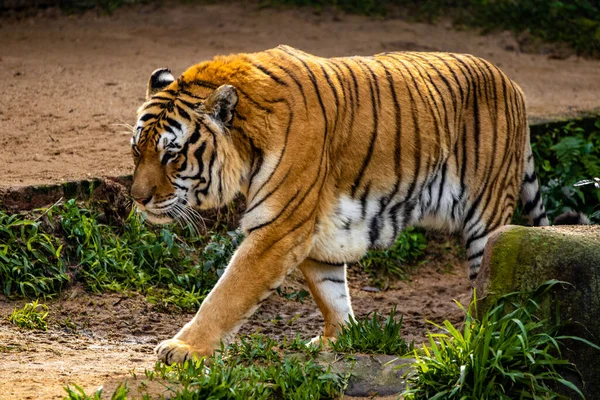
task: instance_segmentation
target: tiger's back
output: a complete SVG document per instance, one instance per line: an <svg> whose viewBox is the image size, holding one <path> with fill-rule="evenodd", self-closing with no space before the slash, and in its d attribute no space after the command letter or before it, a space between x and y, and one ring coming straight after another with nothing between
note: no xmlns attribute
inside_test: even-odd
<svg viewBox="0 0 600 400"><path fill-rule="evenodd" d="M529 167L526 159L530 154L524 97L520 89L497 68L484 60L468 55L441 53L387 53L374 56L329 59L317 58L287 47L280 47L273 51L278 55L260 59L260 66L272 75L277 87L289 82L286 88L291 107L291 130L297 137L287 137L287 150L280 161L302 165L301 154L313 154L310 167L301 168L305 181L326 173L319 198L320 207L310 258L335 264L357 262L369 248L389 246L403 227L418 224L462 232L467 244L471 279L476 276L485 243L490 232L510 222L526 173L532 175L533 163ZM538 224L548 223L539 202L532 218ZM308 76L303 85L293 85L297 76Z"/></svg>

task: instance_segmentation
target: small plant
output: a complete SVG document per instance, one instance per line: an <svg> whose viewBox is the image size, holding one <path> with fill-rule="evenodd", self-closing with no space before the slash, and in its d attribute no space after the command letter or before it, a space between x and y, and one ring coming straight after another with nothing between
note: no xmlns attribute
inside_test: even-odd
<svg viewBox="0 0 600 400"><path fill-rule="evenodd" d="M67 394L66 400L101 400L102 398L103 388L101 387L96 390L91 396L86 394L83 388L76 384L74 384L72 389L70 386L66 386L65 390ZM127 395L129 391L127 387L126 382L118 385L110 399L113 400L126 400L128 399Z"/></svg>
<svg viewBox="0 0 600 400"><path fill-rule="evenodd" d="M418 261L423 254L427 244L427 240L422 232L413 228L408 228L401 232L391 247L381 250L370 250L361 261L360 263L364 270L374 277L381 273L388 275L393 275L402 279L407 279L410 270L406 264Z"/></svg>
<svg viewBox="0 0 600 400"><path fill-rule="evenodd" d="M463 399L467 400L492 399L549 399L559 397L554 388L556 384L561 384L571 389L583 398L582 394L576 386L563 378L559 371L566 369L576 371L574 364L561 358L561 342L566 339L583 341L595 349L599 347L580 338L574 337L558 336L555 328L550 328L533 315L540 308L535 299L559 282L550 280L536 292L527 294L518 293L505 296L488 312L480 320L476 318L476 297L467 310L457 303L467 316L461 332L446 320L443 325L432 324L444 333L428 333L429 346L424 345L420 352L415 350L416 362L408 379L408 390L403 393L407 400L434 399Z"/></svg>
<svg viewBox="0 0 600 400"><path fill-rule="evenodd" d="M372 317L357 321L351 317L349 322L340 328L337 340L331 344L333 349L338 352L358 352L362 353L396 355L402 356L413 350L413 343L408 344L400 335L403 319L396 321L396 309L395 305L383 324L382 324L377 313L373 313Z"/></svg>
<svg viewBox="0 0 600 400"><path fill-rule="evenodd" d="M44 304L39 304L37 299L36 301L27 304L21 309L14 309L12 313L8 318L9 322L16 325L21 328L30 329L35 329L47 331L47 327L48 307Z"/></svg>
<svg viewBox="0 0 600 400"><path fill-rule="evenodd" d="M281 287L281 286L276 289L277 294L282 297L288 300L293 300L302 303L304 299L310 296L309 292L303 289L297 290L287 287Z"/></svg>

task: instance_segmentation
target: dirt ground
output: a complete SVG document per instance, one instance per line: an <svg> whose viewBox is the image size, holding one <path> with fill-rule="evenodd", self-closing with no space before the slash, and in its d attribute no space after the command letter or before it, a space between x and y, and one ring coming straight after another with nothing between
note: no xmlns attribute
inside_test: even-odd
<svg viewBox="0 0 600 400"><path fill-rule="evenodd" d="M136 110L143 100L149 74L156 68L169 67L177 75L193 64L222 53L257 51L285 43L321 56L364 55L393 50L436 50L471 53L491 60L523 87L528 97L531 117L536 120L546 120L600 109L600 61L577 58L560 49L542 48L546 54L523 53L521 49L532 47L526 38L517 38L507 32L481 36L475 31L454 31L448 21L434 25L411 23L396 19L378 19L328 12L318 15L310 10L288 10L260 9L256 2L230 3L209 5L143 6L120 9L112 16L98 16L95 11L82 16L63 16L51 9L40 16L23 19L13 17L0 19L0 79L3 87L0 93L0 185L44 183L94 176L130 174L132 165L127 135L117 124L121 122L134 123Z"/></svg>
<svg viewBox="0 0 600 400"><path fill-rule="evenodd" d="M6 319L15 307L21 307L25 301L11 302L0 299L0 399L59 399L65 396L64 385L76 383L90 393L102 385L105 394L110 395L119 383L127 379L133 392L139 388L146 368L152 369L156 360L152 350L158 342L175 334L181 326L191 318L193 314L172 314L161 312L140 295L107 294L93 295L76 286L63 293L59 299L45 302L49 307L49 328L47 332L22 330L9 323ZM466 273L462 268L459 248L455 242L442 243L435 239L427 250L426 259L409 281L391 280L386 291L373 291L372 282L357 266L349 269L349 281L355 315L360 318L374 311L387 315L395 304L399 315L403 315L403 336L418 343L424 342L427 329L435 329L426 320L439 323L446 319L456 324L461 322L463 314L453 301L457 300L466 305L470 299L471 292ZM273 295L262 306L249 322L242 327L241 334L261 333L280 340L285 336L293 338L297 332L305 340L320 334L323 322L322 316L310 296L300 302ZM301 274L295 270L284 283L287 293L306 288ZM146 390L152 394L160 394L165 390L163 386L150 384ZM132 371L136 371L137 379L133 378Z"/></svg>

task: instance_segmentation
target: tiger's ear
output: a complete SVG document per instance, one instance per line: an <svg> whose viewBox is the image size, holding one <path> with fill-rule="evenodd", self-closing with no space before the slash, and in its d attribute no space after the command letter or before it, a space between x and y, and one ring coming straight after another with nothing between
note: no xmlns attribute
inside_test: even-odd
<svg viewBox="0 0 600 400"><path fill-rule="evenodd" d="M205 110L214 117L225 125L228 125L231 121L233 117L233 112L238 102L238 97L236 89L230 85L222 85L209 95L204 104Z"/></svg>
<svg viewBox="0 0 600 400"><path fill-rule="evenodd" d="M146 101L152 96L163 89L174 81L174 77L169 69L165 68L161 68L154 71L151 75L148 85L146 96Z"/></svg>

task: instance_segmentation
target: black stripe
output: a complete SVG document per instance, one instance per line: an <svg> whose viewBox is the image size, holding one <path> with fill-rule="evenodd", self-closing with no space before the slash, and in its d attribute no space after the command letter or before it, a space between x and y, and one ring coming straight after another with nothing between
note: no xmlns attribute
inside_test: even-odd
<svg viewBox="0 0 600 400"><path fill-rule="evenodd" d="M293 196L289 199L287 203L279 212L279 213L269 220L248 229L249 234L258 229L260 229L271 224L277 220L287 209L296 198L299 194L299 190L297 190Z"/></svg>
<svg viewBox="0 0 600 400"><path fill-rule="evenodd" d="M361 196L360 200L361 204L361 218L364 220L366 216L367 200L368 197L370 192L371 186L371 182L368 182L366 185L362 195Z"/></svg>
<svg viewBox="0 0 600 400"><path fill-rule="evenodd" d="M371 97L371 105L373 117L373 127L369 142L367 152L360 169L351 188L351 196L354 197L372 157L375 145L378 135L379 120L378 115L378 107L374 89L373 83L369 78L369 86ZM356 59L357 65L366 67L370 72L372 80L376 81L377 79L373 73L365 64ZM379 97L379 89L377 84L377 94Z"/></svg>
<svg viewBox="0 0 600 400"><path fill-rule="evenodd" d="M482 199L482 197L478 196L473 203L468 211L464 220L464 227L466 227L467 223L470 221L474 214Z"/></svg>
<svg viewBox="0 0 600 400"><path fill-rule="evenodd" d="M288 87L287 83L283 81L272 72L265 67L259 64L254 64L255 67L273 80L280 85L281 85Z"/></svg>
<svg viewBox="0 0 600 400"><path fill-rule="evenodd" d="M474 254L473 254L467 258L468 261L472 261L472 260L477 258L483 255L484 254L484 250L480 250L480 251Z"/></svg>
<svg viewBox="0 0 600 400"><path fill-rule="evenodd" d="M339 267L343 267L347 264L352 264L357 262L347 262L349 263L343 262L334 262L319 260L309 257L307 259L312 261L315 262L325 264L331 266Z"/></svg>
<svg viewBox="0 0 600 400"><path fill-rule="evenodd" d="M529 201L524 205L523 210L523 214L528 215L535 207L539 202L541 198L541 194L539 190L540 189L538 189L534 198L534 199Z"/></svg>
<svg viewBox="0 0 600 400"><path fill-rule="evenodd" d="M181 124L177 121L167 116L165 119L169 125L173 126L177 129L182 130L182 128Z"/></svg>
<svg viewBox="0 0 600 400"><path fill-rule="evenodd" d="M257 202L255 203L247 209L246 208L245 214L249 213L261 204L276 192L286 180L289 175L291 171L291 168L289 168L286 173L285 175L273 189L264 196Z"/></svg>
<svg viewBox="0 0 600 400"><path fill-rule="evenodd" d="M352 106L352 92L346 85L347 81L343 79L342 75L342 71L338 65L331 60L329 60L329 66L331 67L342 90L342 94L341 99L343 102L343 113L344 117L343 119L345 122L348 111L348 101Z"/></svg>
<svg viewBox="0 0 600 400"><path fill-rule="evenodd" d="M273 169L271 173L264 182L262 182L255 192L250 201L251 202L258 196L261 191L271 180L275 175L285 155L287 150L289 137L291 130L292 122L293 124L294 115L293 111L289 104L286 102L287 108L288 106L289 117L284 138L283 148L281 150L278 160Z"/></svg>
<svg viewBox="0 0 600 400"><path fill-rule="evenodd" d="M412 117L414 132L413 139L414 137L414 169L412 172L413 176L408 187L407 195L405 196L404 201L410 201L417 184L421 162L420 154L421 152L420 128L417 115L416 104L413 93L404 74L401 69L394 65L394 69L401 75L407 91L409 95L411 107L410 114ZM403 222L406 222L409 215L413 210L410 206L404 209ZM395 57L391 58L398 61ZM404 68L407 67L403 64Z"/></svg>
<svg viewBox="0 0 600 400"><path fill-rule="evenodd" d="M191 116L190 118L189 112L188 114L181 106L177 105L176 104L176 109L179 114L184 118L188 120L190 120Z"/></svg>
<svg viewBox="0 0 600 400"><path fill-rule="evenodd" d="M439 208L443 194L447 171L447 163L442 164L442 173L441 171L442 176L439 187L438 198L436 203L435 210L437 212Z"/></svg>
<svg viewBox="0 0 600 400"><path fill-rule="evenodd" d="M335 283L340 284L344 284L346 281L343 279L329 277L325 277L320 280L319 283L325 282L326 281Z"/></svg>
<svg viewBox="0 0 600 400"><path fill-rule="evenodd" d="M547 216L546 212L544 212L541 214L533 220L533 226L540 226L540 224L541 220L547 217Z"/></svg>
<svg viewBox="0 0 600 400"><path fill-rule="evenodd" d="M470 236L466 242L465 247L466 248L468 249L473 242L485 237L486 236L488 235L488 229L486 229L485 226L483 232L480 233L474 236Z"/></svg>
<svg viewBox="0 0 600 400"><path fill-rule="evenodd" d="M308 108L306 95L302 84L295 74L293 74L290 70L283 66L278 64L275 64L278 68L285 72L294 82L297 86L301 94L303 101L303 103L306 110Z"/></svg>
<svg viewBox="0 0 600 400"><path fill-rule="evenodd" d="M532 183L536 181L537 179L537 177L535 171L530 175L527 175L526 173L524 180L525 183Z"/></svg>
<svg viewBox="0 0 600 400"><path fill-rule="evenodd" d="M143 115L139 118L139 121L145 122L153 118L155 118L158 116L155 114L151 113L147 113Z"/></svg>

